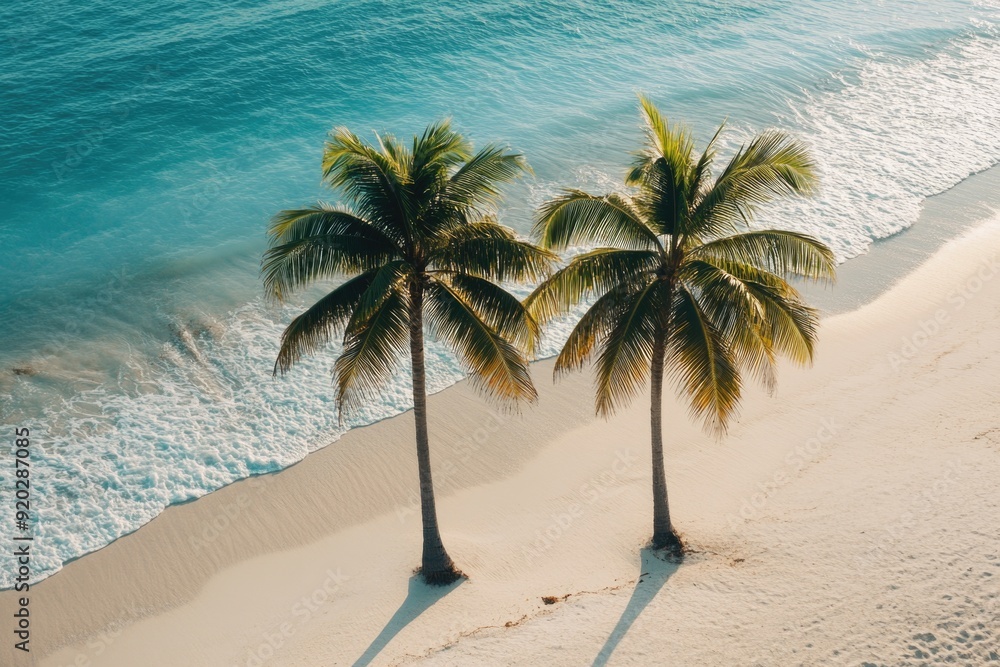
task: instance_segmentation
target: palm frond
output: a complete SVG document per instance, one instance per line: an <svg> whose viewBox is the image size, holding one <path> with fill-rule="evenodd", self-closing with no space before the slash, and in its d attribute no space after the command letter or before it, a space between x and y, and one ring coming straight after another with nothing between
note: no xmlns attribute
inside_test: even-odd
<svg viewBox="0 0 1000 667"><path fill-rule="evenodd" d="M294 318L282 334L280 350L275 364L273 375L284 374L303 357L319 350L328 344L344 331L357 305L379 270L375 269L366 272L347 281L322 298L303 313Z"/></svg>
<svg viewBox="0 0 1000 667"><path fill-rule="evenodd" d="M745 285L761 305L763 312L762 329L775 351L787 357L798 365L806 365L812 362L819 326L818 312L803 302L796 291L786 284L782 285L767 284L746 280Z"/></svg>
<svg viewBox="0 0 1000 667"><path fill-rule="evenodd" d="M372 278L367 289L358 300L348 322L345 334L350 336L364 327L369 319L377 312L384 301L394 293L405 294L405 281L411 274L412 268L405 260L394 260L383 265L373 272Z"/></svg>
<svg viewBox="0 0 1000 667"><path fill-rule="evenodd" d="M360 216L365 218L398 243L407 243L415 237L411 222L417 208L409 183L409 166L400 154L403 150L397 143L378 136L379 149L367 144L346 128L340 127L333 132L324 147L323 166L324 180L332 187L341 189L345 193Z"/></svg>
<svg viewBox="0 0 1000 667"><path fill-rule="evenodd" d="M645 167L651 165L661 158L670 173L678 177L685 177L692 167L692 156L694 149L694 139L689 129L681 124L671 125L666 118L648 97L640 94L639 99L649 146L646 152L640 154L636 167L639 171L633 170L627 180L635 184L642 182L642 174Z"/></svg>
<svg viewBox="0 0 1000 667"><path fill-rule="evenodd" d="M626 183L641 188L641 194L637 197L648 221L658 234L674 235L684 233L695 166L693 161L694 141L689 129L679 124L671 126L667 120L648 98L640 95L640 104L645 122L647 147L638 153L632 168L626 177Z"/></svg>
<svg viewBox="0 0 1000 667"><path fill-rule="evenodd" d="M426 208L439 198L451 171L463 164L472 157L471 146L467 139L453 129L448 119L428 126L422 135L413 137L412 164L410 170L413 193L420 203L421 208Z"/></svg>
<svg viewBox="0 0 1000 667"><path fill-rule="evenodd" d="M606 292L592 304L573 328L558 355L554 367L554 377L576 370L580 370L591 357L594 349L602 343L610 334L626 306L637 290L634 286L620 285Z"/></svg>
<svg viewBox="0 0 1000 667"><path fill-rule="evenodd" d="M741 378L724 333L715 326L686 287L679 284L675 297L668 347L666 368L688 398L692 416L703 420L707 428L719 434L725 431L729 418L736 412L741 392Z"/></svg>
<svg viewBox="0 0 1000 667"><path fill-rule="evenodd" d="M392 134L375 132L374 134L379 155L388 165L387 171L400 177L404 183L412 182L412 175L413 156L406 146Z"/></svg>
<svg viewBox="0 0 1000 667"><path fill-rule="evenodd" d="M811 157L807 146L787 133L776 130L768 130L755 136L748 145L735 156L720 180L733 179L743 196L759 203L766 203L777 197L792 195L802 195L811 193L817 184L816 165Z"/></svg>
<svg viewBox="0 0 1000 667"><path fill-rule="evenodd" d="M708 241L690 250L689 255L715 264L725 269L729 264L753 266L780 276L795 276L817 280L834 281L836 271L836 259L828 246L808 235L796 232L781 230L763 230L746 232Z"/></svg>
<svg viewBox="0 0 1000 667"><path fill-rule="evenodd" d="M648 227L641 213L628 195L614 193L602 196L596 196L577 190L567 190L561 195L544 203L540 208L536 217L535 230L543 247L559 250L574 245L597 245L636 250L647 250L660 249L661 245L654 231Z"/></svg>
<svg viewBox="0 0 1000 667"><path fill-rule="evenodd" d="M537 281L544 275L556 258L551 252L544 250L529 242L517 239L512 231L489 218L477 222L469 223L455 228L439 239L436 249L429 259L433 268L446 271L467 273L498 281Z"/></svg>
<svg viewBox="0 0 1000 667"><path fill-rule="evenodd" d="M816 167L805 145L783 132L772 130L756 136L749 144L738 151L712 186L705 191L691 215L692 232L704 237L734 232L754 217L757 208L780 198L793 195L807 195L813 192L817 184Z"/></svg>
<svg viewBox="0 0 1000 667"><path fill-rule="evenodd" d="M420 137L415 136L413 141L412 158L414 182L421 181L416 175L429 165L448 168L457 166L470 159L472 154L470 142L462 135L451 127L451 121L446 119L428 126Z"/></svg>
<svg viewBox="0 0 1000 667"><path fill-rule="evenodd" d="M664 158L658 158L645 166L643 174L639 178L641 190L640 194L634 198L648 223L658 235L677 236L682 235L688 232L687 217L689 209L690 170L683 174L675 174L672 166Z"/></svg>
<svg viewBox="0 0 1000 667"><path fill-rule="evenodd" d="M452 206L460 208L477 207L487 207L492 210L501 194L501 185L509 183L531 171L523 155L509 152L503 147L491 144L484 147L454 172L444 185L441 194L442 200Z"/></svg>
<svg viewBox="0 0 1000 667"><path fill-rule="evenodd" d="M343 212L317 208L283 211L275 218L271 228L272 244L263 255L261 271L267 297L280 301L297 289L315 280L336 278L339 274L363 272L377 267L399 254L396 246L378 230Z"/></svg>
<svg viewBox="0 0 1000 667"><path fill-rule="evenodd" d="M690 259L684 263L679 279L696 298L701 309L708 317L712 324L729 342L733 360L744 373L749 372L771 393L776 385L775 364L776 360L771 339L766 335L769 331L764 322L765 312L755 295L739 277L707 262Z"/></svg>
<svg viewBox="0 0 1000 667"><path fill-rule="evenodd" d="M626 403L648 377L653 349L656 338L662 330L661 326L666 306L662 294L665 284L661 281L651 281L648 285L628 296L612 329L603 342L596 361L596 412L602 416L607 416Z"/></svg>
<svg viewBox="0 0 1000 667"><path fill-rule="evenodd" d="M387 243L392 243L389 239L367 221L354 214L350 209L340 206L331 206L323 201L301 209L284 210L273 216L268 226L267 234L272 245L296 241L311 237L338 234L361 236L368 236L385 239Z"/></svg>
<svg viewBox="0 0 1000 667"><path fill-rule="evenodd" d="M622 250L615 248L601 248L572 257L568 264L540 284L525 301L526 307L539 322L545 322L568 311L582 301L594 295L601 295L621 285L645 285L650 277L661 265L661 256L658 251L642 250Z"/></svg>
<svg viewBox="0 0 1000 667"><path fill-rule="evenodd" d="M500 286L480 277L463 273L455 273L443 277L453 291L467 303L486 324L507 340L514 343L529 357L533 355L541 333L539 324L516 297Z"/></svg>
<svg viewBox="0 0 1000 667"><path fill-rule="evenodd" d="M537 395L529 374L526 360L517 348L492 328L476 310L460 293L441 281L432 281L427 287L427 308L428 322L433 333L439 338L449 343L456 351L461 361L469 369L472 382L488 396L502 401L535 400Z"/></svg>
<svg viewBox="0 0 1000 667"><path fill-rule="evenodd" d="M333 371L334 379L338 389L338 410L341 417L348 411L368 400L376 399L378 391L394 376L400 359L406 353L409 337L409 316L406 299L398 291L393 291L382 300L374 312L345 336L343 353L336 360Z"/></svg>
<svg viewBox="0 0 1000 667"><path fill-rule="evenodd" d="M694 202L698 200L701 193L707 188L708 180L711 174L711 168L716 157L716 145L720 137L726 126L725 120L717 129L703 151L693 170L688 197L688 202Z"/></svg>

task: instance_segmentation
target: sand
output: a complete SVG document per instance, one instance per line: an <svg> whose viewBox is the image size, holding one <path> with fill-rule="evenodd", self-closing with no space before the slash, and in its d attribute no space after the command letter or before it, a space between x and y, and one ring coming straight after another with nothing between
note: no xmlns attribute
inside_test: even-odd
<svg viewBox="0 0 1000 667"><path fill-rule="evenodd" d="M550 384L551 361L535 365L541 401L521 415L497 415L463 383L430 398L432 447L444 542L469 579L446 589L428 589L411 577L420 551L411 417L408 413L353 432L286 471L231 485L194 502L170 508L139 531L70 564L32 589L32 656L38 665L176 666L429 664L440 665L616 665L620 664L849 665L987 664L1000 658L1000 392L995 379L1000 373L1000 253L1000 216L948 244L885 294L858 310L824 319L816 364L811 370L783 368L776 397L748 391L741 417L722 442L700 432L674 400L665 407L667 474L675 522L693 552L681 565L662 562L643 549L650 527L647 397L608 421L594 419L588 375ZM5 641L0 650L2 665L30 664ZM3 592L0 609L13 608L13 593Z"/></svg>

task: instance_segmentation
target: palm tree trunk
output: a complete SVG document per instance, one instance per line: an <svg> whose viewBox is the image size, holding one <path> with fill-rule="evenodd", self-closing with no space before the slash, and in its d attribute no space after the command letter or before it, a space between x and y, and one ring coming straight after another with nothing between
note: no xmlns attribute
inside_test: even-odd
<svg viewBox="0 0 1000 667"><path fill-rule="evenodd" d="M682 552L682 545L671 523L665 473L662 432L662 394L665 348L665 336L661 336L654 344L651 365L651 441L652 463L653 519L653 531L652 546L656 549L665 549L671 554L679 556Z"/></svg>
<svg viewBox="0 0 1000 667"><path fill-rule="evenodd" d="M410 290L410 339L414 412L416 431L416 441L419 476L423 541L422 562L420 573L426 583L444 585L453 582L461 576L445 549L438 527L430 458L428 433L422 310L423 302L423 290L421 285L413 284Z"/></svg>

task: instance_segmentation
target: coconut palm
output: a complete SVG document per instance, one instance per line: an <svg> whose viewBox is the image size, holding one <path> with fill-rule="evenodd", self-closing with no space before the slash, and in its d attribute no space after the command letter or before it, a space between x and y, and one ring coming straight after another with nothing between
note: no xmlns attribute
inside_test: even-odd
<svg viewBox="0 0 1000 667"><path fill-rule="evenodd" d="M711 174L719 131L698 155L689 129L670 123L646 97L639 98L645 124L646 144L626 176L627 191L597 195L571 189L540 206L536 227L543 247L558 250L578 245L597 248L577 255L539 286L526 301L527 309L540 323L565 313L581 302L595 299L569 336L556 361L555 375L582 368L596 350L596 412L605 417L624 405L650 377L653 502L653 546L680 556L683 547L670 519L662 446L662 387L665 373L688 399L692 416L702 419L708 429L721 434L737 408L746 373L774 389L776 356L781 354L802 365L811 361L817 332L817 316L785 278L834 279L834 259L829 247L806 235L783 230L754 230L750 225L759 207L781 197L810 192L816 181L814 166L804 146L779 131L764 132L740 148L716 178Z"/></svg>
<svg viewBox="0 0 1000 667"><path fill-rule="evenodd" d="M432 334L450 346L484 394L505 403L537 398L525 361L539 335L539 327L520 302L497 283L540 279L554 256L517 237L495 219L500 186L517 178L529 168L522 156L492 144L473 154L472 146L446 122L430 126L408 146L391 136L377 136L374 145L365 142L345 128L337 128L326 143L323 160L324 182L344 195L346 206L332 206L322 203L307 208L283 211L274 217L269 228L270 246L263 258L262 275L268 294L278 300L316 281L345 275L349 278L292 321L283 333L274 372L283 374L306 354L317 352L338 338L343 347L333 366L340 414L376 397L378 392L395 373L408 352L410 356L423 533L422 576L428 583L445 584L461 576L444 547L437 522L428 440L424 345L424 320Z"/></svg>

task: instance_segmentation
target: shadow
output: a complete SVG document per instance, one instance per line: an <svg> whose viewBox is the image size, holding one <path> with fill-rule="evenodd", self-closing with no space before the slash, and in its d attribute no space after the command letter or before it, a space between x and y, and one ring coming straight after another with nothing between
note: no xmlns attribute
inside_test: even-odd
<svg viewBox="0 0 1000 667"><path fill-rule="evenodd" d="M656 551L646 548L641 553L640 576L630 599L618 622L593 662L591 667L604 667L620 642L643 611L655 597L671 575L678 569L680 562L658 555Z"/></svg>
<svg viewBox="0 0 1000 667"><path fill-rule="evenodd" d="M387 624L359 658L353 663L353 667L363 667L369 665L372 661L398 633L430 607L460 585L466 578L462 578L448 586L431 586L423 583L418 575L413 575L409 581L408 593L402 604L389 620Z"/></svg>

